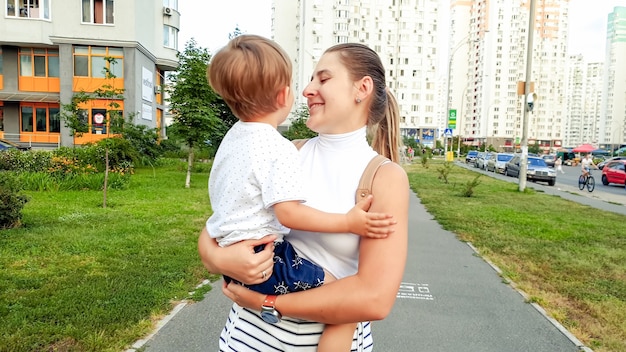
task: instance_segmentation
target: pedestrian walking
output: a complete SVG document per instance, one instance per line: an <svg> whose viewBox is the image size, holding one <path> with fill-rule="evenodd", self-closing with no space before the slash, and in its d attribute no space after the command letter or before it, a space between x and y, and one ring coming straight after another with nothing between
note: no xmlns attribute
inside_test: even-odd
<svg viewBox="0 0 626 352"><path fill-rule="evenodd" d="M564 172L562 168L562 160L560 156L555 160L555 165L558 173L559 171L562 174L564 174Z"/></svg>

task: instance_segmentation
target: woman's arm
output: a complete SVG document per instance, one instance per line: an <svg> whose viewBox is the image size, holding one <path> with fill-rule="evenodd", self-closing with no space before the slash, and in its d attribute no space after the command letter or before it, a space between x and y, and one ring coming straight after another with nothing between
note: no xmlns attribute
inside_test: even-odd
<svg viewBox="0 0 626 352"><path fill-rule="evenodd" d="M398 164L389 163L382 166L377 173L372 188L374 197L370 211L392 214L397 222L394 233L383 239L375 239L361 238L358 274L341 279L314 289L278 296L275 307L282 315L330 324L335 324L384 319L392 309L403 276L407 253L409 186L406 173ZM223 292L239 305L259 310L264 300L264 296L240 286L230 284L223 287Z"/></svg>
<svg viewBox="0 0 626 352"><path fill-rule="evenodd" d="M273 255L275 235L269 235L257 240L252 240L242 241L226 247L220 247L217 243L215 239L210 237L206 227L201 232L198 241L198 251L202 262L209 272L213 273L226 275L240 282L248 284L256 284L264 282L267 278L263 278L262 272L265 271L268 278L273 273ZM254 247L262 244L267 244L262 252L254 253Z"/></svg>

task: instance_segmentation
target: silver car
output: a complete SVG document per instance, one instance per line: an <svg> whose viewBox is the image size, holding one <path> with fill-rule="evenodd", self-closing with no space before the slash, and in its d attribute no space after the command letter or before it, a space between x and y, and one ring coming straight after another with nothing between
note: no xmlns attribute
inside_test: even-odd
<svg viewBox="0 0 626 352"><path fill-rule="evenodd" d="M496 153L491 155L491 157L487 160L486 169L488 171L492 171L498 173L503 173L507 162L512 159L514 155L511 153Z"/></svg>
<svg viewBox="0 0 626 352"><path fill-rule="evenodd" d="M526 176L527 180L547 182L550 186L554 186L556 181L556 171L552 168L548 167L544 160L540 157L528 156L527 165L527 172ZM521 155L516 155L505 164L504 174L507 176L519 177L520 169L520 163Z"/></svg>

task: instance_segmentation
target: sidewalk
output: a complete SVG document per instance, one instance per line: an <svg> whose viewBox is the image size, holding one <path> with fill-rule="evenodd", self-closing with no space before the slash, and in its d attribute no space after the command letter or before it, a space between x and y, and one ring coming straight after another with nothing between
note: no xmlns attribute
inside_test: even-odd
<svg viewBox="0 0 626 352"><path fill-rule="evenodd" d="M497 269L478 256L472 246L458 240L454 234L442 229L413 193L411 197L409 227L409 254L402 284L393 310L385 320L373 323L375 351L412 352L419 351L440 352L463 351L498 352L562 352L591 351L555 321L545 315L540 306L527 303L524 294L503 282ZM231 304L223 295L218 280L202 302L180 305L160 323L156 332L144 340L137 341L129 351L162 352L182 351L187 352L218 350L218 338Z"/></svg>

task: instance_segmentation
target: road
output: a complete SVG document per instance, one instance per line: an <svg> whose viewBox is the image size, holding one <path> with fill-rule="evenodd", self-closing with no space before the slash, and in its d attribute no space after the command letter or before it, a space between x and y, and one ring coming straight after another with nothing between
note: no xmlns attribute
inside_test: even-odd
<svg viewBox="0 0 626 352"><path fill-rule="evenodd" d="M563 167L564 174L557 174L557 178L555 186L549 186L544 182L537 183L529 181L526 186L537 186L544 191L560 191L584 196L596 199L600 199L610 203L626 206L626 190L624 186L611 184L606 186L602 185L601 178L601 170L592 170L592 174L596 182L596 186L593 192L589 193L586 189L582 191L578 189L578 178L581 172L580 166L564 166ZM456 164L465 168L488 175L501 180L518 183L518 178L505 176L501 174L496 174L476 168L471 164L456 161Z"/></svg>

